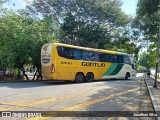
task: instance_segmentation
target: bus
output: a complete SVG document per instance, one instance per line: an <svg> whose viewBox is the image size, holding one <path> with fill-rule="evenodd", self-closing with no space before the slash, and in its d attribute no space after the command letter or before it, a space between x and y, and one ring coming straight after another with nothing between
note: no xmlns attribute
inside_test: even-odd
<svg viewBox="0 0 160 120"><path fill-rule="evenodd" d="M41 51L41 55L42 75L43 79L52 80L60 80L67 81L84 82L82 81L90 82L94 80L108 79L117 78L123 79L127 79L130 77L134 77L136 73L136 71L129 57L126 53L124 53L113 51L106 50L102 49L98 49L83 47L71 45L59 43L48 43L44 45L43 44Z"/></svg>

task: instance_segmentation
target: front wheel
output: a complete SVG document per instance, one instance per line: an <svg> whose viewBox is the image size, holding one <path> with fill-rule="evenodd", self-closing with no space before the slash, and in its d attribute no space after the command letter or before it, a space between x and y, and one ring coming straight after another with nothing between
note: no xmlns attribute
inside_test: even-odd
<svg viewBox="0 0 160 120"><path fill-rule="evenodd" d="M81 73L77 73L75 77L75 82L78 83L85 81L84 80L84 75Z"/></svg>
<svg viewBox="0 0 160 120"><path fill-rule="evenodd" d="M126 73L125 80L128 80L129 76L129 73Z"/></svg>

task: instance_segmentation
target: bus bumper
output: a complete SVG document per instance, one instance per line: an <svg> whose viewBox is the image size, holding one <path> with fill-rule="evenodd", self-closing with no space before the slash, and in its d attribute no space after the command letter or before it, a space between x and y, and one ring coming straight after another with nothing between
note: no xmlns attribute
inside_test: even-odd
<svg viewBox="0 0 160 120"><path fill-rule="evenodd" d="M44 75L42 74L43 81L44 80L56 80L56 75L52 74L48 75Z"/></svg>

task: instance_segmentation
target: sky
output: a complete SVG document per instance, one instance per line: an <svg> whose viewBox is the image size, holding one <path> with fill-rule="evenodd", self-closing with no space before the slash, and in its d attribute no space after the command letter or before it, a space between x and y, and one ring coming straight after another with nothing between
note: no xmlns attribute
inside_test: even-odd
<svg viewBox="0 0 160 120"><path fill-rule="evenodd" d="M134 16L136 15L136 9L138 1L139 0L121 0L123 4L122 5L122 12L123 10L126 14Z"/></svg>
<svg viewBox="0 0 160 120"><path fill-rule="evenodd" d="M121 0L122 4L122 11L123 11L128 15L130 15L134 17L135 15L136 17L136 8L138 0ZM12 6L13 9L16 9L25 8L26 4L25 0L10 0L10 3L8 3L9 5L7 6ZM13 4L15 4L15 7L13 7ZM29 1L33 1L31 0L26 0Z"/></svg>

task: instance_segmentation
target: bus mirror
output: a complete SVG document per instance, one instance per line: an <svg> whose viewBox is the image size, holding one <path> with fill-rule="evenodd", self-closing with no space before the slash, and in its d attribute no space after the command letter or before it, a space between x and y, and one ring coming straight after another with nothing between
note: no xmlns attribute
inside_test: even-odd
<svg viewBox="0 0 160 120"><path fill-rule="evenodd" d="M135 69L135 67L133 63L132 65L132 69Z"/></svg>

